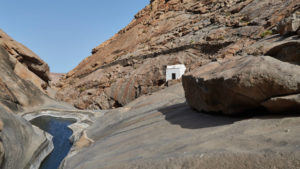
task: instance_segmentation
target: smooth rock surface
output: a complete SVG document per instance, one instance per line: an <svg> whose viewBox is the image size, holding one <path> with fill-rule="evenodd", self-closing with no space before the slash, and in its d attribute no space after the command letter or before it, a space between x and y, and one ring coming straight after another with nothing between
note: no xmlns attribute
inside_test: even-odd
<svg viewBox="0 0 300 169"><path fill-rule="evenodd" d="M30 123L20 117L13 112L7 109L3 108L4 106L0 103L0 119L3 123L3 128L0 134L0 159L1 169L18 169L34 167L35 162L40 160L40 156L42 152L52 146L52 144L48 139L46 133L35 127L33 128Z"/></svg>
<svg viewBox="0 0 300 169"><path fill-rule="evenodd" d="M95 123L87 131L87 136L95 141L89 146L77 151L66 158L64 164L61 165L61 169L130 169L134 168L145 169L158 169L165 168L180 169L184 168L189 169L221 169L244 168L259 169L263 168L292 169L300 167L300 136L299 117L277 116L241 117L231 117L211 115L197 112L189 107L185 102L183 89L181 85L176 85L151 95L143 96L130 103L125 107L107 112L103 117L95 119Z"/></svg>
<svg viewBox="0 0 300 169"><path fill-rule="evenodd" d="M261 108L263 102L273 97L281 96L285 96L293 94L300 93L300 66L295 65L283 62L268 56L247 56L225 61L210 63L184 75L182 79L185 91L185 95L190 106L200 111L215 112L222 112L226 114L243 113L250 110Z"/></svg>
<svg viewBox="0 0 300 169"><path fill-rule="evenodd" d="M0 123L0 169L17 169L30 168L34 169L38 167L41 162L52 150L51 136L42 131L38 128L34 127L20 116L20 112L27 110L37 109L45 105L59 105L59 103L49 98L46 94L42 85L48 83L47 78L42 78L48 76L47 73L49 70L48 66L42 60L26 47L12 39L2 31L0 29L0 120L3 123Z"/></svg>

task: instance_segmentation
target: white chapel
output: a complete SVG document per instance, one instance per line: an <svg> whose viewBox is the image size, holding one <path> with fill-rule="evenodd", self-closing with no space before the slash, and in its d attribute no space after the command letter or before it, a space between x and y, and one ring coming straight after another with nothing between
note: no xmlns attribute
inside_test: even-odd
<svg viewBox="0 0 300 169"><path fill-rule="evenodd" d="M168 65L166 69L166 81L178 79L180 79L185 72L186 68L184 64L178 64L176 65Z"/></svg>

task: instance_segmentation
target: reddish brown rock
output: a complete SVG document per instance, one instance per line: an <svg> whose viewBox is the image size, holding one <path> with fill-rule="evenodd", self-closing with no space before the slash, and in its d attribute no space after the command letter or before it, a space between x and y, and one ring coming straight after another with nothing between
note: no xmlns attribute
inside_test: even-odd
<svg viewBox="0 0 300 169"><path fill-rule="evenodd" d="M29 80L34 84L41 89L41 84L46 83L47 85L50 80L49 71L49 66L42 59L29 49L23 45L17 42L10 37L4 32L0 29L0 45L8 52L10 56L10 60L12 61L13 65L17 67L17 71L16 71L19 76L25 80Z"/></svg>
<svg viewBox="0 0 300 169"><path fill-rule="evenodd" d="M0 31L0 163L1 169L9 169L36 168L39 164L39 160L43 158L48 151L47 148L51 148L50 142L43 131L37 128L35 128L18 114L23 111L27 111L39 108L43 105L56 103L43 93L43 88L47 87L47 79L43 78L43 75L47 77L48 66L43 62L33 53L27 48L8 37L4 32Z"/></svg>
<svg viewBox="0 0 300 169"><path fill-rule="evenodd" d="M294 64L300 65L300 37L297 35L295 35L287 37L283 37L279 35L274 35L258 42L248 47L244 52L248 54L257 55L266 55L271 56L285 62L288 62Z"/></svg>
<svg viewBox="0 0 300 169"><path fill-rule="evenodd" d="M296 93L300 93L300 67L298 66L283 62L268 56L244 56L246 57L237 58L227 61L210 63L182 76L186 99L189 105L199 111L214 112L221 112L225 114L246 113L249 111L259 109L263 106L267 107L270 110L277 110L270 105L278 103L289 102L285 104L278 104L276 107L278 112L287 112L292 109L295 110L300 110L299 100L293 103L292 99L284 98L275 98L278 96L288 96ZM264 102L269 99L271 101Z"/></svg>
<svg viewBox="0 0 300 169"><path fill-rule="evenodd" d="M27 80L33 82L33 84L34 84L42 91L46 89L47 87L46 82L45 82L28 69L26 69L28 68L19 62L17 62L14 68L14 72L21 78L25 80Z"/></svg>
<svg viewBox="0 0 300 169"><path fill-rule="evenodd" d="M200 1L194 0L152 0L149 5L136 14L131 23L108 40L92 50L92 55L83 60L78 66L71 71L58 83L59 89L56 97L61 100L72 104L79 108L104 109L122 106L142 95L151 93L160 89L166 84L165 77L165 66L180 63L186 65L188 71L197 67L222 58L232 58L242 53L253 44L264 37L265 32L270 32L278 23L292 12L296 7L300 0L285 0L287 1L262 0L223 0L219 1L211 0Z"/></svg>
<svg viewBox="0 0 300 169"><path fill-rule="evenodd" d="M277 27L277 31L282 35L289 34L287 33L292 33L296 34L299 29L300 31L300 7L299 5L299 9L295 9L292 14L288 17L287 17L280 22Z"/></svg>
<svg viewBox="0 0 300 169"><path fill-rule="evenodd" d="M29 108L43 104L48 98L43 92L43 87L47 86L45 81L44 81L26 67L26 65L21 63L18 61L7 52L7 48L5 48L0 44L0 101L3 105L10 109L14 111L21 111L22 109ZM1 37L0 42L4 43Z"/></svg>

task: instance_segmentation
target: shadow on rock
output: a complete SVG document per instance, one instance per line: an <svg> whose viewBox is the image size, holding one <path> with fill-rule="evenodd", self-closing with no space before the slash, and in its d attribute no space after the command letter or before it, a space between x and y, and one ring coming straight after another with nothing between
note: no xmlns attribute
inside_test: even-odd
<svg viewBox="0 0 300 169"><path fill-rule="evenodd" d="M260 110L249 112L246 114L227 115L223 115L220 113L213 113L199 112L191 108L185 103L181 103L159 109L160 112L164 114L166 120L172 124L179 125L183 128L190 129L197 129L229 125L239 121L250 119L278 119L288 117L300 117L299 113L288 113L290 112L282 113L269 113L266 111Z"/></svg>
<svg viewBox="0 0 300 169"><path fill-rule="evenodd" d="M238 121L248 118L248 117L227 116L215 114L211 114L201 113L194 110L190 108L187 104L188 103L183 103L170 106L158 110L161 112L165 115L165 119L170 122L170 123L175 125L179 125L183 128L192 129L196 129L214 127L232 124Z"/></svg>

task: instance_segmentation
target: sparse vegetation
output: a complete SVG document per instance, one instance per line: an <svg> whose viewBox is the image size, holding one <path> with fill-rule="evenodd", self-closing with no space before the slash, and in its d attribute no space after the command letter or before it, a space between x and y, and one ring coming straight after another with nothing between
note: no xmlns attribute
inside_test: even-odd
<svg viewBox="0 0 300 169"><path fill-rule="evenodd" d="M273 34L272 30L265 30L261 35L260 34L261 38L264 38Z"/></svg>
<svg viewBox="0 0 300 169"><path fill-rule="evenodd" d="M245 20L241 20L241 23L245 26L249 25L250 23L250 22Z"/></svg>
<svg viewBox="0 0 300 169"><path fill-rule="evenodd" d="M224 40L225 38L223 35L221 36L219 36L217 40Z"/></svg>
<svg viewBox="0 0 300 169"><path fill-rule="evenodd" d="M110 84L112 84L116 82L116 79L111 79Z"/></svg>
<svg viewBox="0 0 300 169"><path fill-rule="evenodd" d="M83 92L87 89L85 87L82 87L79 89L81 94Z"/></svg>

